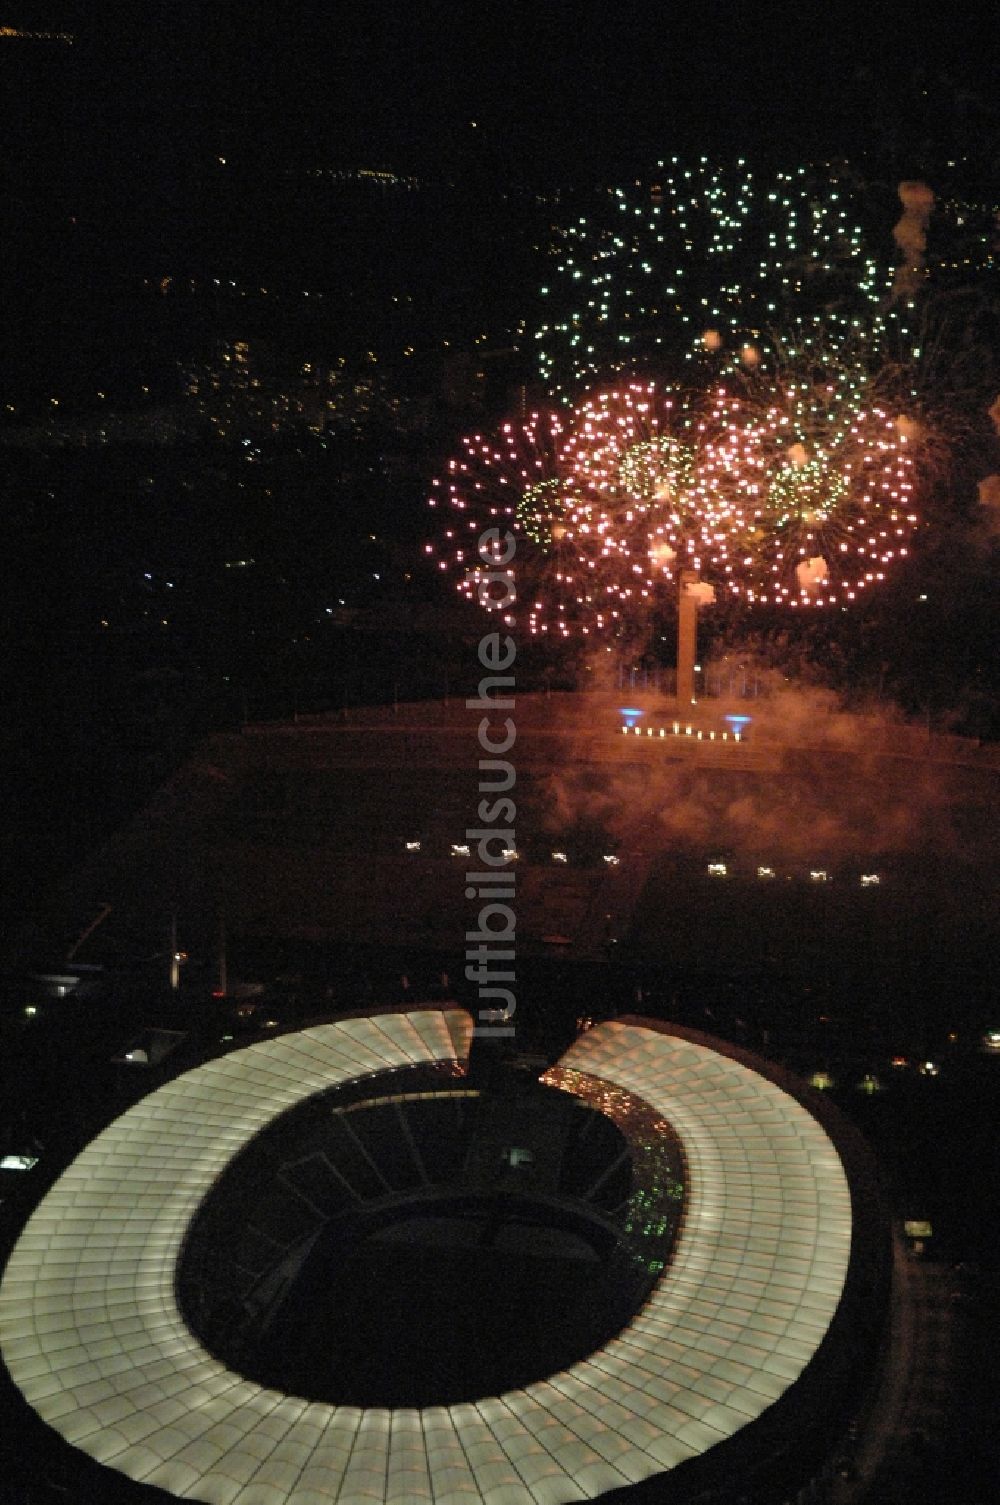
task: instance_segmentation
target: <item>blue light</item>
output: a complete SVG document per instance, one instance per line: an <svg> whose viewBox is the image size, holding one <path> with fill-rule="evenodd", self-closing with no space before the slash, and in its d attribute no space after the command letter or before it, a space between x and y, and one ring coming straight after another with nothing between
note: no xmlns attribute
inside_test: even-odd
<svg viewBox="0 0 1000 1505"><path fill-rule="evenodd" d="M620 708L620 713L625 721L625 725L630 728L634 726L637 719L646 713L642 709L636 708Z"/></svg>
<svg viewBox="0 0 1000 1505"><path fill-rule="evenodd" d="M741 730L742 727L750 722L752 718L747 715L727 714L724 718L725 721L733 726L737 730Z"/></svg>

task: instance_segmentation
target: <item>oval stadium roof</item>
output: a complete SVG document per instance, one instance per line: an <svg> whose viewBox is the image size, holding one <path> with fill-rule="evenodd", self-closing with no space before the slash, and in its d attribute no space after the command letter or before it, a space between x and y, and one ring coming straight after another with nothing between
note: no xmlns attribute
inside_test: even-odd
<svg viewBox="0 0 1000 1505"><path fill-rule="evenodd" d="M209 1354L186 1327L175 1300L175 1272L188 1225L223 1169L258 1130L301 1100L352 1079L376 1076L399 1066L467 1057L472 1021L459 1009L437 1008L337 1020L230 1053L177 1077L133 1106L87 1146L40 1203L13 1251L0 1288L0 1346L11 1375L35 1411L70 1444L132 1479L211 1505L369 1505L380 1501L409 1505L554 1505L596 1498L705 1454L760 1418L797 1380L825 1338L844 1289L852 1247L851 1193L842 1159L821 1123L773 1080L710 1046L638 1020L604 1024L582 1035L559 1062L640 1096L668 1120L682 1141L689 1177L687 1209L674 1255L645 1305L613 1340L571 1368L511 1393L422 1410L372 1410L310 1402L252 1384Z"/></svg>

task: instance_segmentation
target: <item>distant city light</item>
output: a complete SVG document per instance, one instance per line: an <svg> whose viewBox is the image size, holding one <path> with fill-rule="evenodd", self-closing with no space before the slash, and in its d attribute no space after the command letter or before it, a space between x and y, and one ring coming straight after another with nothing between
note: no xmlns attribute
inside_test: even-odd
<svg viewBox="0 0 1000 1505"><path fill-rule="evenodd" d="M603 860L605 864L614 867L620 865L620 858L614 854L603 854Z"/></svg>
<svg viewBox="0 0 1000 1505"><path fill-rule="evenodd" d="M470 847L466 844L456 843L452 843L450 850L453 857L468 857L470 854Z"/></svg>
<svg viewBox="0 0 1000 1505"><path fill-rule="evenodd" d="M33 1168L38 1162L38 1156L14 1154L6 1154L0 1160L0 1170L27 1171Z"/></svg>
<svg viewBox="0 0 1000 1505"><path fill-rule="evenodd" d="M757 867L757 875L758 879L772 879L776 876L774 868L768 865L761 865Z"/></svg>
<svg viewBox="0 0 1000 1505"><path fill-rule="evenodd" d="M720 877L726 877L728 874L728 868L726 863L719 861L710 861L707 865L707 871L709 875Z"/></svg>
<svg viewBox="0 0 1000 1505"><path fill-rule="evenodd" d="M564 864L568 863L568 856L565 851L555 850L551 852L552 861L557 863Z"/></svg>
<svg viewBox="0 0 1000 1505"><path fill-rule="evenodd" d="M809 873L810 880L817 883L825 883L829 881L829 874L827 870L823 869L812 869Z"/></svg>
<svg viewBox="0 0 1000 1505"><path fill-rule="evenodd" d="M405 850L408 852L420 852L422 844L420 840L410 840L405 842Z"/></svg>
<svg viewBox="0 0 1000 1505"><path fill-rule="evenodd" d="M73 45L75 41L75 34L61 31L29 30L8 25L0 26L0 38L5 39L33 40L38 41L52 41L67 45Z"/></svg>
<svg viewBox="0 0 1000 1505"><path fill-rule="evenodd" d="M809 1084L816 1089L822 1091L831 1090L834 1086L834 1080L828 1072L824 1071L816 1071L809 1078Z"/></svg>
<svg viewBox="0 0 1000 1505"><path fill-rule="evenodd" d="M860 878L860 883L862 887L878 886L881 881L880 875L876 872L862 874Z"/></svg>

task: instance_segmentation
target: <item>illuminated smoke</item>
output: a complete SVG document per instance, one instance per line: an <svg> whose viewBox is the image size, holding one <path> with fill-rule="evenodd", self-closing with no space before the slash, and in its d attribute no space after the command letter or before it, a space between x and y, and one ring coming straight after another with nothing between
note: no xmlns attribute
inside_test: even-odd
<svg viewBox="0 0 1000 1505"><path fill-rule="evenodd" d="M978 482L978 498L982 511L980 520L985 524L990 534L1000 538L1000 474L991 474Z"/></svg>
<svg viewBox="0 0 1000 1505"><path fill-rule="evenodd" d="M935 204L935 194L924 182L911 180L900 183L898 193L904 211L893 230L893 238L905 258L897 269L894 281L894 295L898 298L911 299L920 291L926 276L926 243L930 216Z"/></svg>
<svg viewBox="0 0 1000 1505"><path fill-rule="evenodd" d="M931 858L965 853L971 831L997 845L989 819L995 776L973 780L968 769L927 757L926 733L883 705L863 714L847 713L832 690L782 684L780 674L753 671L772 691L752 701L733 701L733 709L752 714L751 744L760 756L758 764L699 766L696 754L685 760L638 757L616 766L593 766L588 729L577 757L570 755L546 781L543 801L553 838L575 824L599 827L622 846L696 853L726 849L738 860L790 862L824 866L861 856L924 852ZM604 714L597 701L588 728Z"/></svg>
<svg viewBox="0 0 1000 1505"><path fill-rule="evenodd" d="M1000 395L987 411L998 434L1000 434Z"/></svg>
<svg viewBox="0 0 1000 1505"><path fill-rule="evenodd" d="M796 569L796 577L799 588L803 591L818 589L828 581L829 571L826 561L819 555L800 562Z"/></svg>
<svg viewBox="0 0 1000 1505"><path fill-rule="evenodd" d="M715 589L710 583L702 580L698 580L683 583L683 594L690 599L694 599L699 606L706 606L715 603Z"/></svg>

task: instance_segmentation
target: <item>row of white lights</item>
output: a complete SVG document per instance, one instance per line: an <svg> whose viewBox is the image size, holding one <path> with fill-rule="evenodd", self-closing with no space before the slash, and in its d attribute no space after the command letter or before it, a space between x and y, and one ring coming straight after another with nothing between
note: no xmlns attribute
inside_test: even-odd
<svg viewBox="0 0 1000 1505"><path fill-rule="evenodd" d="M715 740L741 742L743 739L739 731L723 731L718 733L713 730L706 733L701 729L695 729L691 724L685 725L675 721L670 729L663 727L656 728L649 726L642 728L636 725L622 725L621 732L625 735L632 733L637 736L645 735L651 737L657 735L662 739L668 735L692 737L697 740Z"/></svg>
<svg viewBox="0 0 1000 1505"><path fill-rule="evenodd" d="M707 872L710 876L725 877L729 875L728 865L721 861L710 861L707 865ZM467 843L451 843L450 852L452 857L468 858L472 853ZM882 877L876 872L860 874L860 886L865 887L879 886ZM755 876L762 880L774 879L777 875L776 869L769 865L758 865ZM809 874L810 880L817 883L830 881L831 875L827 869L810 869ZM564 850L553 850L550 855L553 862L564 865L569 862L568 854ZM407 840L404 844L406 852L413 854L421 851L423 843L419 840ZM603 862L611 867L617 867L621 860L617 855L604 853ZM509 851L503 854L505 863L519 860L521 854L516 851Z"/></svg>
<svg viewBox="0 0 1000 1505"><path fill-rule="evenodd" d="M728 865L722 861L710 861L707 865L707 872L710 876L725 877L729 875ZM881 876L877 871L860 874L860 887L871 887L881 885ZM809 869L809 877L812 882L823 883L831 881L831 874L826 868ZM769 865L759 865L756 870L757 878L763 880L774 879L777 875L776 869Z"/></svg>
<svg viewBox="0 0 1000 1505"><path fill-rule="evenodd" d="M450 848L451 857L468 858L471 854L471 847L465 843L451 843ZM553 862L566 865L570 860L568 854L562 850L553 850L550 855ZM405 850L412 854L420 852L423 844L420 840L407 840L404 844ZM604 853L603 862L610 867L618 867L621 859L615 854ZM502 854L504 863L514 862L520 859L521 853L515 850L510 850Z"/></svg>

